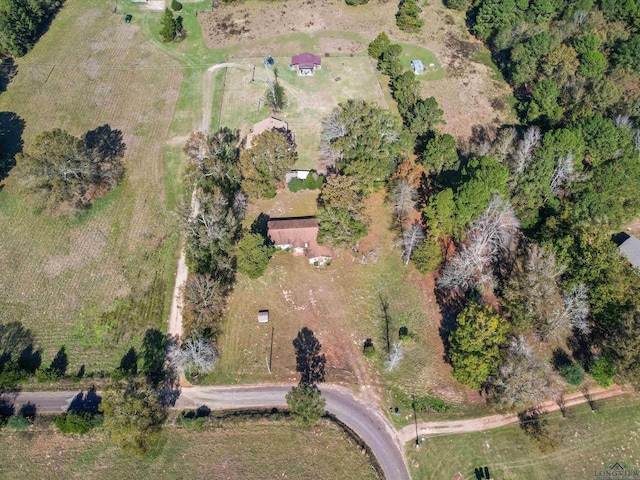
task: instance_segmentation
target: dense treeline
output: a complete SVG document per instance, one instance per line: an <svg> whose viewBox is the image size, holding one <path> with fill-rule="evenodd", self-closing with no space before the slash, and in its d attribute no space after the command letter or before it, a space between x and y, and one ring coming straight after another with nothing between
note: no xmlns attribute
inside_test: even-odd
<svg viewBox="0 0 640 480"><path fill-rule="evenodd" d="M63 4L63 0L0 0L0 55L5 54L16 56L23 56L33 47L51 18Z"/></svg>
<svg viewBox="0 0 640 480"><path fill-rule="evenodd" d="M639 382L640 279L609 238L626 222L636 218L640 212L640 132L637 125L640 108L639 45L637 32L640 8L634 1L481 0L470 2L448 0L450 8L466 9L470 30L489 45L495 61L514 88L522 124L493 129L477 127L468 145L456 146L453 139L436 133L429 138L419 155L429 176L423 218L428 235L444 245L455 245L455 253L440 267L437 281L444 307L456 312L458 320L442 331L457 378L468 385L487 389L496 403L507 409L524 409L546 398L561 398L564 383L582 383L581 365L599 384L608 385L616 374L621 381ZM508 332L501 340L499 358L486 356L489 348L504 325ZM472 371L483 375L466 376L474 352L482 352ZM468 316L487 317L482 322L468 323ZM492 305L491 312L478 310L478 303ZM545 357L554 345L558 348L552 357Z"/></svg>
<svg viewBox="0 0 640 480"><path fill-rule="evenodd" d="M187 171L187 181L195 187L194 199L182 214L183 226L187 237L186 260L190 273L190 277L185 287L184 327L185 335L206 333L213 340L218 332L218 324L224 311L226 299L234 284L236 272L236 245L242 234L242 224L247 206L246 197L241 188L242 177L239 161L239 132L224 128L210 136L198 131L192 134L184 149L190 161Z"/></svg>

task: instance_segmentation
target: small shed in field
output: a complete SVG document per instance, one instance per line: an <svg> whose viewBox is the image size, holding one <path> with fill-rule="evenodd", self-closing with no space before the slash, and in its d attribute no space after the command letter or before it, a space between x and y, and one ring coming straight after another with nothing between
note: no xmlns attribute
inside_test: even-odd
<svg viewBox="0 0 640 480"><path fill-rule="evenodd" d="M269 311L267 310L260 310L258 314L258 322L261 323L267 323L269 320Z"/></svg>
<svg viewBox="0 0 640 480"><path fill-rule="evenodd" d="M421 60L413 60L412 59L411 64L414 74L419 75L423 74L424 72L424 66Z"/></svg>

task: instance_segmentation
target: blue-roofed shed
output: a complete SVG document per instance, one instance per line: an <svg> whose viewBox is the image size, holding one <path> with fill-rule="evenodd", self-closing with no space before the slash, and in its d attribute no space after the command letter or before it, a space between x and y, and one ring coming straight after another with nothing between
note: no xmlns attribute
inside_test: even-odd
<svg viewBox="0 0 640 480"><path fill-rule="evenodd" d="M412 59L411 64L413 70L416 75L423 74L424 72L424 66L421 60L413 60Z"/></svg>

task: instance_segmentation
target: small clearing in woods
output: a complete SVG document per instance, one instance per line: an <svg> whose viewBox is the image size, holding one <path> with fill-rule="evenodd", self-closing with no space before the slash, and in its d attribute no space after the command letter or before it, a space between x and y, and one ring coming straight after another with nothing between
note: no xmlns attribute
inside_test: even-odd
<svg viewBox="0 0 640 480"><path fill-rule="evenodd" d="M465 141L470 136L474 125L497 125L515 121L509 102L511 92L506 83L497 78L493 69L475 60L484 47L467 33L464 16L460 13L446 8L437 0L433 0L429 6L421 6L425 25L420 34L410 34L400 31L395 24L396 2L373 2L359 7L349 7L341 0L326 0L318 2L303 0L291 0L281 3L250 1L239 3L221 4L210 12L199 13L198 17L203 29L204 39L211 48L229 47L229 51L241 56L291 55L307 51L318 54L345 55L365 52L369 42L381 31L387 32L394 41L421 46L435 54L437 61L446 71L446 78L421 83L423 96L435 96L444 112L447 123L441 130Z"/></svg>

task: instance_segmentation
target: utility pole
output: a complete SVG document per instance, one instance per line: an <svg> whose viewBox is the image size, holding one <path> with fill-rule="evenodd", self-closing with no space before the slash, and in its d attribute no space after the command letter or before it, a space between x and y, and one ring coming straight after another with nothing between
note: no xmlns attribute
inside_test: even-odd
<svg viewBox="0 0 640 480"><path fill-rule="evenodd" d="M412 399L412 404L414 415L414 419L416 434L416 441L415 445L416 449L420 447L419 435L417 418L417 414L415 406L415 396L413 396Z"/></svg>
<svg viewBox="0 0 640 480"><path fill-rule="evenodd" d="M272 326L271 344L270 348L269 365L269 373L271 373L272 369L272 360L273 350L274 330L275 326Z"/></svg>

